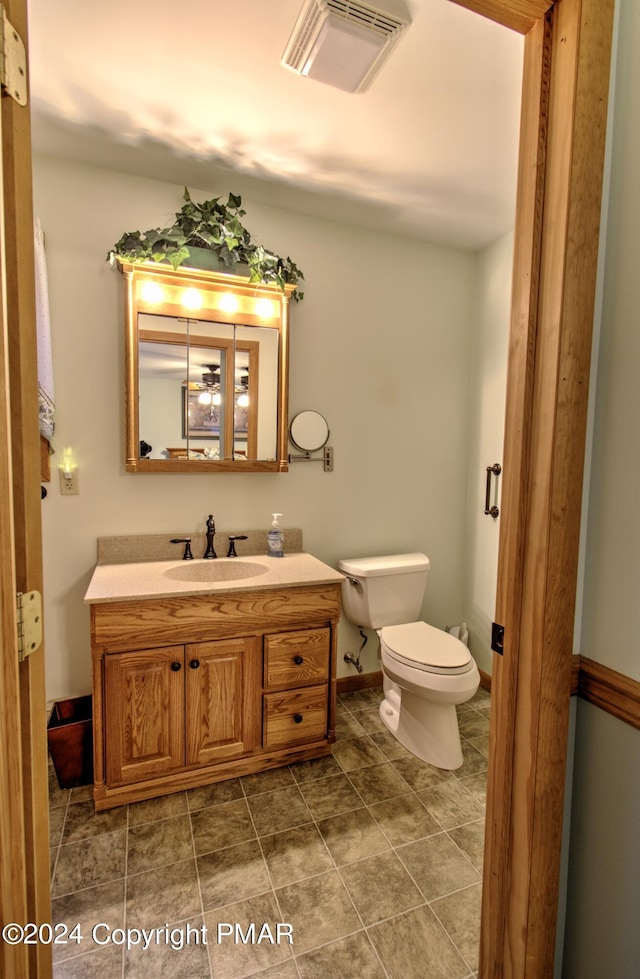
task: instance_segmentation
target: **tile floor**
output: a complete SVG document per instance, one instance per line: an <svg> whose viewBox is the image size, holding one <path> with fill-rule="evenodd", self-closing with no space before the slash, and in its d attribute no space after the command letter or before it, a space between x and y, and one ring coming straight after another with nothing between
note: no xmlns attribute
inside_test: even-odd
<svg viewBox="0 0 640 979"><path fill-rule="evenodd" d="M78 923L82 940L54 946L54 979L149 979L236 979L258 975L266 979L397 979L468 979L477 971L484 816L490 698L482 689L459 713L465 762L455 774L438 770L409 755L384 729L378 717L379 690L364 690L339 696L337 738L330 757L94 814L89 787L63 792L51 771L50 808L53 921L71 928ZM128 929L154 929L147 949L116 944ZM276 923L292 926L293 945L282 926L279 944Z"/></svg>

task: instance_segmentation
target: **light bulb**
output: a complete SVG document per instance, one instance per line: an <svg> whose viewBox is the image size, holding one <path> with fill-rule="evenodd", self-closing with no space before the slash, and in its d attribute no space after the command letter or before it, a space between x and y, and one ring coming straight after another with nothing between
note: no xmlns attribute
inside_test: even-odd
<svg viewBox="0 0 640 979"><path fill-rule="evenodd" d="M256 301L255 310L257 316L263 319L271 319L274 315L274 305L273 301L266 299L260 299Z"/></svg>
<svg viewBox="0 0 640 979"><path fill-rule="evenodd" d="M204 391L199 394L198 399L198 403L205 405L211 405L213 397L211 391Z"/></svg>
<svg viewBox="0 0 640 979"><path fill-rule="evenodd" d="M195 289L186 289L182 295L182 305L189 310L197 310L202 307L203 301L201 293Z"/></svg>
<svg viewBox="0 0 640 979"><path fill-rule="evenodd" d="M221 295L219 305L224 312L233 313L237 311L239 304L237 297L233 294L228 293Z"/></svg>
<svg viewBox="0 0 640 979"><path fill-rule="evenodd" d="M247 407L249 404L249 398L248 394L244 393L239 395L237 399L237 405L240 407Z"/></svg>
<svg viewBox="0 0 640 979"><path fill-rule="evenodd" d="M158 304L162 302L164 298L164 292L161 286L157 283L153 281L144 281L141 287L142 298L147 302L151 304Z"/></svg>

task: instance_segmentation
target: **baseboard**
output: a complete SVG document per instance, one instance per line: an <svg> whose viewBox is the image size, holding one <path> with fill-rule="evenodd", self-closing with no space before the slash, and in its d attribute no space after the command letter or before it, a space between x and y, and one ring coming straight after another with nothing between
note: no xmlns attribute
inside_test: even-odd
<svg viewBox="0 0 640 979"><path fill-rule="evenodd" d="M343 677L337 678L337 694L344 693L353 691L382 685L382 671L376 671L374 672L360 674L356 676ZM480 686L486 690L491 691L491 675L480 669Z"/></svg>
<svg viewBox="0 0 640 979"><path fill-rule="evenodd" d="M357 676L337 677L337 693L339 694L382 685L382 671L375 671L375 672L359 674Z"/></svg>
<svg viewBox="0 0 640 979"><path fill-rule="evenodd" d="M491 674L486 673L485 671L479 668L480 680L480 687L490 692L491 688L492 679Z"/></svg>

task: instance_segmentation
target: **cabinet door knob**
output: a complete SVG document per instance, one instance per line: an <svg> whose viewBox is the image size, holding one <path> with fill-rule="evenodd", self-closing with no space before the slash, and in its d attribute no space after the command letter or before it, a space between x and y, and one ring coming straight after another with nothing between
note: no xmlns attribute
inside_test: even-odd
<svg viewBox="0 0 640 979"><path fill-rule="evenodd" d="M302 656L298 655L294 656L294 663L298 665L302 665L304 661Z"/></svg>
<svg viewBox="0 0 640 979"><path fill-rule="evenodd" d="M293 719L296 724L297 724L301 723L303 719L303 715L297 713L293 715Z"/></svg>
<svg viewBox="0 0 640 979"><path fill-rule="evenodd" d="M193 669L198 669L200 665L200 661L197 659L192 659L190 662L190 667Z"/></svg>
<svg viewBox="0 0 640 979"><path fill-rule="evenodd" d="M171 670L175 672L181 671L180 670L182 665L179 661L175 661L171 663Z"/></svg>

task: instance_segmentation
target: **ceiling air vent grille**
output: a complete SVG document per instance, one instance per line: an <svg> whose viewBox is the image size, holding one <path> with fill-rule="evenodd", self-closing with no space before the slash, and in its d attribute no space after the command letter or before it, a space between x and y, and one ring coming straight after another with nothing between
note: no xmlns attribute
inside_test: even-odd
<svg viewBox="0 0 640 979"><path fill-rule="evenodd" d="M405 22L372 7L352 0L326 0L326 6L332 12L362 26L386 35L391 35L405 27Z"/></svg>
<svg viewBox="0 0 640 979"><path fill-rule="evenodd" d="M409 21L356 0L309 0L301 11L280 63L295 72L351 92L360 91L366 88L408 25Z"/></svg>

